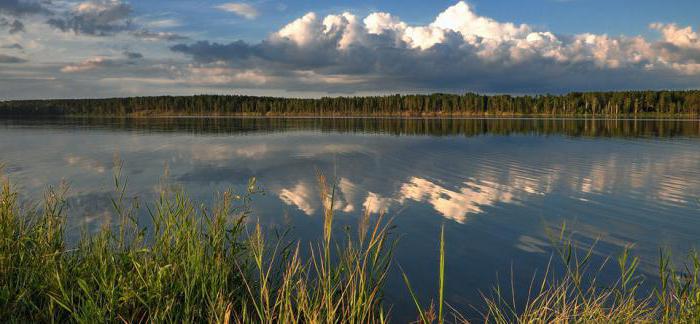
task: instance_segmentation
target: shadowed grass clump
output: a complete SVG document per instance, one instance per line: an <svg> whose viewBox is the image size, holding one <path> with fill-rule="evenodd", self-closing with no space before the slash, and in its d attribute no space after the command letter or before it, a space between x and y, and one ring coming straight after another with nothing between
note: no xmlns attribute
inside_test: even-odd
<svg viewBox="0 0 700 324"><path fill-rule="evenodd" d="M223 193L213 209L197 205L179 190L164 192L148 211L150 217L149 228L139 225L136 218L139 203L125 199L125 185L118 174L114 179L117 189L112 202L119 224L113 228L106 227L96 234L85 235L71 248L64 238L66 222L64 192L49 188L42 207L20 208L17 195L6 180L0 193L0 319L4 322L177 322L247 323L334 322L365 323L386 321L388 312L383 308L382 289L390 263L393 240L388 239L388 226L380 218L373 222L367 213L361 219L358 233L334 241L332 233L334 191L321 175L322 200L327 203L323 239L308 249L310 257L302 259L302 247L283 243L281 237L269 241L258 223L250 233L244 221L249 218L249 198L258 191L253 180L245 194Z"/></svg>
<svg viewBox="0 0 700 324"><path fill-rule="evenodd" d="M224 192L219 204L211 210L197 206L182 194L163 195L150 211L151 221L150 231L138 226L135 220L136 203L124 203L124 189L118 191L113 203L120 222L116 230L105 228L95 235L85 235L73 248L69 248L63 236L65 228L64 202L55 190L49 190L43 207L25 211L21 210L8 182L5 182L0 197L2 204L0 211L0 307L0 318L18 322L35 321L78 322L93 323L108 320L130 322L154 321L159 322L203 321L222 322L229 305L240 303L245 294L241 285L243 273L237 269L236 264L244 256L245 243L241 241L242 223L248 209L233 206L234 196ZM117 188L123 188L118 180Z"/></svg>
<svg viewBox="0 0 700 324"><path fill-rule="evenodd" d="M118 223L93 234L84 234L78 242L69 244L64 236L66 229L65 188L49 189L41 206L22 207L8 180L4 180L0 194L0 322L130 322L290 323L382 323L390 321L391 305L384 299L383 288L392 263L392 254L396 241L390 233L390 222L364 212L355 231L334 231L335 186L319 175L321 198L324 208L322 233L319 240L306 246L286 240L284 233L276 236L251 219L249 202L258 191L254 179L242 195L225 191L211 208L197 204L178 189L165 190L154 203L145 207L125 196L125 184L117 170L113 208ZM593 248L583 249L576 246L572 237L565 237L565 227L553 241L554 250L563 271L553 271L550 265L538 284L533 284L525 304L517 306L515 295L508 297L499 285L488 295L484 295L484 304L474 306L483 315L474 321L496 323L627 323L631 322L700 323L699 258L693 253L690 263L679 272L671 263L669 255L661 254L656 289L650 294L640 293L645 277L638 273L639 261L626 250L616 259L620 278L614 283L600 283L595 279L602 269L592 269ZM443 229L440 239L440 264L435 266L438 297L427 307L420 302L425 296L414 295L407 273L403 275L410 297L415 303L417 321L421 323L468 322L444 298L450 279L445 277L446 241ZM150 217L146 225L139 223L137 214L145 209Z"/></svg>

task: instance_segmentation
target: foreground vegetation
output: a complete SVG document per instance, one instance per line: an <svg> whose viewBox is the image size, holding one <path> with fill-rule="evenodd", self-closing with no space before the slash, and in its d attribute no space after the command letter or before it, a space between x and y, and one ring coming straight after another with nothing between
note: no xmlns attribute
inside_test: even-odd
<svg viewBox="0 0 700 324"><path fill-rule="evenodd" d="M126 198L123 181L116 175L113 203L116 224L92 235L86 234L76 244L69 244L65 238L66 220L62 189L48 190L42 206L22 208L8 180L0 193L0 322L65 322L88 323L100 322L325 323L380 323L391 321L391 307L383 297L383 285L392 266L392 253L395 243L388 220L364 214L359 220L357 229L340 236L333 229L334 186L319 175L321 195L325 207L323 232L318 241L306 248L265 232L259 224L245 222L251 218L248 202L257 190L254 180L244 194L222 193L218 204L210 208L196 204L179 190L165 190L155 203L146 207L151 218L148 226L138 224L136 211L143 206ZM638 291L643 278L636 272L638 261L626 251L617 260L620 276L616 283L597 283L594 271L590 271L592 250L581 251L566 236L564 227L553 245L563 267L563 275L547 271L540 283L534 284L527 304L517 305L500 286L484 294L484 306L475 306L484 316L471 320L499 323L593 322L597 323L660 322L697 323L700 319L699 262L697 256L681 271L676 271L666 256L661 256L658 287L651 295L643 295ZM440 264L435 266L438 295L429 303L413 293L409 276L404 274L408 297L416 303L415 316L419 322L467 322L444 298L444 288L452 278L445 278L445 242L444 231L440 241Z"/></svg>
<svg viewBox="0 0 700 324"><path fill-rule="evenodd" d="M700 115L700 90L690 91L640 91L572 93L564 95L548 95L526 96L463 94L400 95L365 97L340 97L313 99L207 95L180 97L171 96L97 99L0 101L0 116L62 116L69 115L92 116L184 116L248 115L261 116L438 116L521 116L525 115L542 116L559 116L578 115L603 116L650 115L654 116L683 115Z"/></svg>

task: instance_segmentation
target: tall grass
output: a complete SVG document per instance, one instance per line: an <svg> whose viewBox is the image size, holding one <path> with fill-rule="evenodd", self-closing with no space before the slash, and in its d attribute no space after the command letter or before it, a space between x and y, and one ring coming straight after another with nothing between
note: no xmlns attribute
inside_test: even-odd
<svg viewBox="0 0 700 324"><path fill-rule="evenodd" d="M356 229L341 231L334 224L335 189L332 182L319 174L319 184L324 208L322 233L319 240L306 246L265 229L252 216L248 204L258 190L254 180L243 193L224 192L212 207L192 202L181 189L164 190L155 202L144 206L126 195L126 185L117 168L112 203L117 223L94 234L85 233L77 243L68 243L64 235L66 230L65 187L49 188L41 205L33 206L22 205L8 180L4 180L0 192L0 322L129 322L291 323L382 323L390 321L392 309L382 292L392 265L396 241L391 233L391 221L365 213L360 217ZM553 243L557 263L562 265L563 275L555 275L553 264L531 291L525 305L519 305L498 285L485 297L479 322L506 323L631 322L700 323L699 257L693 253L690 264L678 271L667 254L660 255L658 287L652 294L641 294L639 288L644 279L637 271L639 261L626 250L616 260L620 280L610 285L596 282L597 273L591 262L592 249L580 249L563 229ZM403 274L410 298L415 301L417 321L422 323L467 322L444 298L450 281L445 277L446 244L444 227L440 235L439 263L436 267L437 304L424 305L411 288L408 274ZM139 223L139 210L151 217L146 223Z"/></svg>
<svg viewBox="0 0 700 324"><path fill-rule="evenodd" d="M611 284L598 282L598 276L612 258L606 258L599 267L593 267L591 262L595 244L586 249L579 247L571 236L566 236L566 226L562 226L561 233L551 241L556 255L565 273L560 276L553 275L551 264L537 286L532 285L524 306L517 307L514 294L510 296L499 286L495 287L492 294L484 297L486 308L484 315L485 322L500 323L700 323L700 287L698 283L698 273L700 266L698 254L694 252L689 257L690 262L677 270L672 265L670 255L660 252L659 285L651 294L640 294L640 288L646 278L638 272L639 258L630 256L630 245L615 259L619 275L617 280Z"/></svg>
<svg viewBox="0 0 700 324"><path fill-rule="evenodd" d="M325 202L323 236L320 242L309 246L310 257L302 261L299 243L290 247L287 253L278 253L282 248L279 241L270 249L258 223L249 239L250 255L254 261L253 274L242 279L249 295L241 310L234 315L235 322L284 323L382 323L388 320L388 310L384 309L382 288L387 276L392 257L393 241L389 239L389 226L381 217L371 222L369 213L365 213L361 218L356 238L348 231L342 240L333 240L333 215L334 189L328 185L325 177L320 174L321 201Z"/></svg>
<svg viewBox="0 0 700 324"><path fill-rule="evenodd" d="M64 201L56 190L49 190L43 206L22 211L8 181L1 192L0 227L2 232L0 268L0 318L20 322L33 321L94 323L106 320L132 322L152 321L161 322L223 321L227 308L241 301L244 294L241 284L242 273L234 267L246 251L240 235L247 209L233 205L234 196L224 192L219 203L211 209L197 206L182 193L163 194L149 211L152 226L149 230L136 224L136 204L124 203L124 189L117 180L118 190L113 201L115 212L121 221L116 230L105 228L95 235L86 235L73 247L69 249L63 236L65 228Z"/></svg>
<svg viewBox="0 0 700 324"><path fill-rule="evenodd" d="M428 307L424 305L419 301L419 298L412 288L410 281L406 273L402 271L402 276L408 290L409 294L415 305L418 313L418 322L425 323L431 323L436 321L440 324L443 324L445 320L443 307L445 306L444 295L445 271L445 247L444 224L441 229L440 240L440 248L439 255L440 255L438 276L438 312L436 316L432 300ZM455 313L455 320L460 319L465 322L467 321L460 317L458 313Z"/></svg>
<svg viewBox="0 0 700 324"><path fill-rule="evenodd" d="M9 322L66 322L89 323L108 321L138 322L295 323L299 322L328 323L379 323L388 321L388 310L384 308L383 287L389 269L394 241L389 238L389 225L380 217L372 220L368 212L361 219L357 233L347 232L337 240L333 236L333 189L322 175L318 178L322 188L322 200L330 202L325 209L323 240L308 247L309 258L303 258L301 244L289 245L282 238L268 239L260 224L245 226L250 214L248 200L258 189L253 181L246 192L240 195L224 192L215 206L208 208L194 203L180 190L164 191L156 202L147 209L150 219L148 228L137 221L138 202L126 199L124 182L118 172L115 179L116 190L112 202L119 224L114 228L104 228L96 234L85 234L74 247L69 247L64 237L66 217L62 192L49 188L42 207L20 208L17 195L8 181L4 182L0 196L0 319Z"/></svg>

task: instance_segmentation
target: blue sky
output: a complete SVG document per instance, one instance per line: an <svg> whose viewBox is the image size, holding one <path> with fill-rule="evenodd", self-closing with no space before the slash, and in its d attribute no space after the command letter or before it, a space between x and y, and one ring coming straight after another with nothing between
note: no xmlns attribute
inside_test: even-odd
<svg viewBox="0 0 700 324"><path fill-rule="evenodd" d="M599 33L655 36L647 27L651 22L674 22L680 25L696 25L700 23L700 2L691 0L678 0L673 2L646 0L504 0L496 1L468 0L480 14L502 21L525 23L569 34L589 32ZM347 11L362 15L378 11L390 12L413 24L429 24L438 13L457 2L444 0L426 1L409 0L398 1L250 1L260 12L259 20L247 21L243 18L235 19L231 14L211 9L227 1L150 0L131 3L136 11L148 15L156 12L163 16L178 17L183 24L182 30L200 31L213 37L257 40L265 37L290 21L311 11L321 14L329 14Z"/></svg>
<svg viewBox="0 0 700 324"><path fill-rule="evenodd" d="M520 1L323 1L61 0L0 0L0 99L94 97L139 95L219 93L313 97L321 96L427 92L558 93L573 91L641 89L687 89L700 87L700 1L656 1L546 0Z"/></svg>

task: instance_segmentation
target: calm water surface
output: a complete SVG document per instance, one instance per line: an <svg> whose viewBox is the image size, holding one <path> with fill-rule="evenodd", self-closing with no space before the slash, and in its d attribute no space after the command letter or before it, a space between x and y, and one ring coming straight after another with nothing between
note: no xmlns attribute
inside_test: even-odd
<svg viewBox="0 0 700 324"><path fill-rule="evenodd" d="M316 239L321 232L321 207L316 179L317 170L337 179L337 226L355 225L363 209L394 216L395 232L401 236L396 258L422 296L428 298L437 288L438 240L441 225L445 224L447 243L447 301L456 308L473 313L468 305L480 305L479 291L488 292L493 283L509 281L512 268L518 293L522 295L536 270L541 272L551 256L545 228L559 228L564 221L583 245L599 240L595 250L600 256L615 253L628 244L635 244L635 254L643 258L642 270L652 277L659 247L671 247L679 256L700 244L700 121L487 119L286 119L185 118L181 119L85 119L0 121L0 161L5 164L5 171L26 197L36 197L48 186L66 180L70 185L71 235L76 237L82 227L94 230L110 220L109 198L113 193L111 173L115 160L123 160L130 193L146 201L155 195L166 167L171 181L183 185L194 198L207 201L226 188L244 188L250 178L255 176L266 194L254 198L255 215L268 227L292 227L295 238ZM412 311L404 287L396 275L388 283L388 297L395 303L394 318L404 319Z"/></svg>

